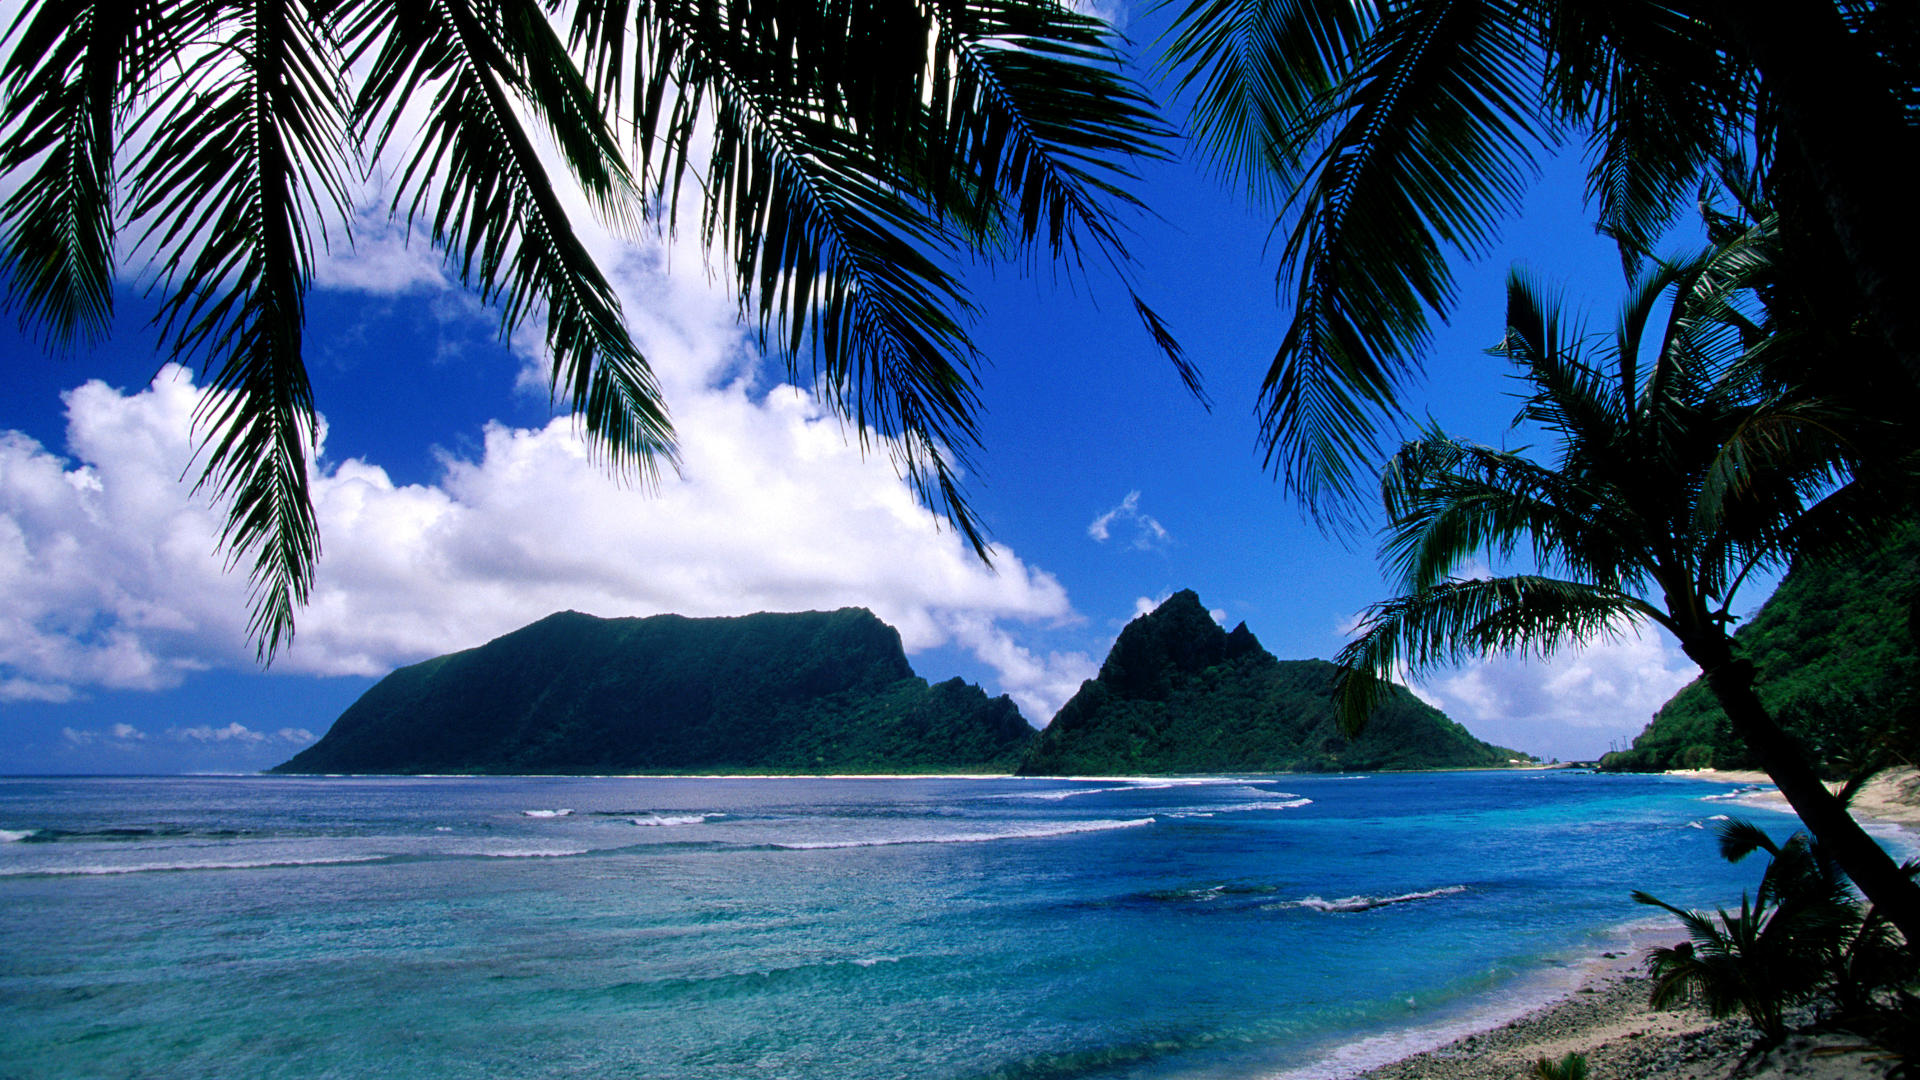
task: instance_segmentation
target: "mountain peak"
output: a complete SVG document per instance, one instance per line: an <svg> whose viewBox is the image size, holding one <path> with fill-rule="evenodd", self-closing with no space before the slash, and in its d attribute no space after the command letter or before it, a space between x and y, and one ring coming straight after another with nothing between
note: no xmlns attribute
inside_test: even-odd
<svg viewBox="0 0 1920 1080"><path fill-rule="evenodd" d="M1137 774L1141 773L1464 767L1503 766L1512 755L1483 743L1402 688L1393 688L1364 735L1351 740L1340 731L1332 701L1335 666L1323 660L1279 661L1266 651L1243 621L1229 633L1217 623L1193 590L1182 590L1122 629L1097 678L1084 683L1037 739L1020 766L1025 774Z"/></svg>

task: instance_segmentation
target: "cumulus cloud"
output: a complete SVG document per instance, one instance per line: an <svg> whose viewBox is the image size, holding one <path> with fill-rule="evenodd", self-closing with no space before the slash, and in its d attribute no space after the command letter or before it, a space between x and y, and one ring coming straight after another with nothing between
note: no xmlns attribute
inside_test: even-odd
<svg viewBox="0 0 1920 1080"><path fill-rule="evenodd" d="M1486 740L1544 754L1571 757L1595 756L1610 738L1636 735L1660 706L1699 672L1676 646L1654 630L1628 631L1546 659L1501 658L1428 678L1416 686L1415 691Z"/></svg>
<svg viewBox="0 0 1920 1080"><path fill-rule="evenodd" d="M144 740L147 736L139 729L127 723L114 723L109 729L109 733L113 738L123 740Z"/></svg>
<svg viewBox="0 0 1920 1080"><path fill-rule="evenodd" d="M909 652L955 643L988 664L1031 719L1045 720L1093 665L1081 654L1037 653L1019 643L1019 626L1076 622L1064 588L1053 576L1000 549L990 569L912 498L880 441L870 451L803 386L786 385L741 329L738 308L687 229L674 241L640 240L597 224L575 192L563 193L578 228L620 298L633 336L660 381L679 436L682 466L650 492L606 474L566 417L536 428L494 424L457 441L432 484L396 484L378 461L332 459L323 442L310 480L324 545L311 600L276 671L370 675L440 652L469 647L563 607L609 617L674 612L697 616L862 605L898 628ZM250 666L245 570L227 571L218 544L223 514L179 480L197 475L189 422L200 393L187 371L169 366L150 387L127 392L93 382L67 393L67 446L46 447L19 433L0 432L0 596L0 700L64 701L95 688L150 690L175 686L196 669ZM385 219L382 163L354 223L355 244L324 252L314 275L319 287L426 303L443 322L498 319L450 281L439 251ZM546 397L549 366L537 316L510 342L524 362L519 388ZM1166 537L1156 521L1127 518L1142 536Z"/></svg>
<svg viewBox="0 0 1920 1080"><path fill-rule="evenodd" d="M1136 550L1154 550L1165 547L1171 539L1167 530L1155 519L1139 510L1140 491L1130 491L1121 503L1096 517L1088 526L1087 533L1095 542L1104 543L1112 539L1116 528L1128 535L1124 539L1126 546Z"/></svg>
<svg viewBox="0 0 1920 1080"><path fill-rule="evenodd" d="M802 389L764 381L723 297L716 298L698 275L667 275L659 252L614 262L639 337L667 389L680 437L683 466L651 491L608 474L564 416L536 429L489 425L472 455L446 457L437 483L397 485L376 462L330 459L323 444L310 480L324 544L311 603L277 669L318 674L379 674L399 664L477 644L561 608L614 617L671 612L700 616L861 605L898 628L909 651L956 643L993 668L1030 718L1044 721L1093 666L1083 655L1035 654L1015 641L1017 624L1056 625L1076 618L1057 579L1002 549L989 569L916 501L883 453L863 453L842 422ZM94 381L67 393L68 457L15 432L0 433L0 587L12 601L0 617L0 698L59 700L89 688L162 689L203 667L248 665L245 574L225 570L218 544L222 515L179 478L195 476L190 420L201 393L186 370L169 366L149 387L129 394ZM405 268L364 272L363 283L413 282Z"/></svg>

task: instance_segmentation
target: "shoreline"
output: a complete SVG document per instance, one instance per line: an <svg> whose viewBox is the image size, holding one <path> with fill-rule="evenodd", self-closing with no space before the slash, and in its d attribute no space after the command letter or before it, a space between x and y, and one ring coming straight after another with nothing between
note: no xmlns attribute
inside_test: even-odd
<svg viewBox="0 0 1920 1080"><path fill-rule="evenodd" d="M1644 972L1647 949L1685 935L1676 924L1622 926L1632 945L1590 958L1577 987L1502 1023L1499 1010L1492 1010L1488 1024L1439 1045L1379 1063L1366 1059L1365 1041L1340 1048L1316 1068L1281 1076L1357 1080L1515 1080L1532 1076L1534 1063L1543 1057L1557 1062L1570 1052L1585 1055L1591 1076L1658 1078L1662 1080L1723 1080L1746 1062L1746 1076L1761 1080L1879 1080L1893 1066L1855 1036L1834 1032L1796 1034L1763 1056L1747 1061L1759 1035L1739 1016L1716 1020L1697 1005L1656 1011L1647 1003L1652 983ZM1852 806L1862 823L1913 850L1920 850L1920 771L1904 768L1885 772L1863 788ZM1744 786L1731 801L1792 813L1764 772L1707 769L1667 773L1678 778Z"/></svg>

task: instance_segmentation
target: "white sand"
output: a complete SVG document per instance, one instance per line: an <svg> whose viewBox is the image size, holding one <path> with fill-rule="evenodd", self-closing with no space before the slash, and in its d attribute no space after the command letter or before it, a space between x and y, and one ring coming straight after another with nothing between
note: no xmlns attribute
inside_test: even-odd
<svg viewBox="0 0 1920 1080"><path fill-rule="evenodd" d="M1874 778L1857 794L1851 805L1856 817L1866 820L1896 824L1920 831L1920 772L1909 766L1885 771ZM1786 809L1786 802L1765 773L1756 771L1701 769L1671 771L1667 775L1725 783L1758 785L1765 788L1751 795L1754 801ZM1829 785L1837 790L1838 783Z"/></svg>

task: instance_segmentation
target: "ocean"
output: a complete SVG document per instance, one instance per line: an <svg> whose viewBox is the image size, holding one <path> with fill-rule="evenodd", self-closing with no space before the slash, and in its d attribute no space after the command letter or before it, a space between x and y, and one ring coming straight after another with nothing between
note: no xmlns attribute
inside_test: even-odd
<svg viewBox="0 0 1920 1080"><path fill-rule="evenodd" d="M1568 992L1582 964L1657 914L1628 900L1635 887L1684 905L1736 904L1761 867L1725 864L1714 850L1713 819L1737 813L1784 835L1790 817L1734 804L1730 786L1659 777L1510 772L1139 780L971 778L0 778L0 1078L314 1078L318 1077L888 1080L1234 1080L1339 1076Z"/></svg>

